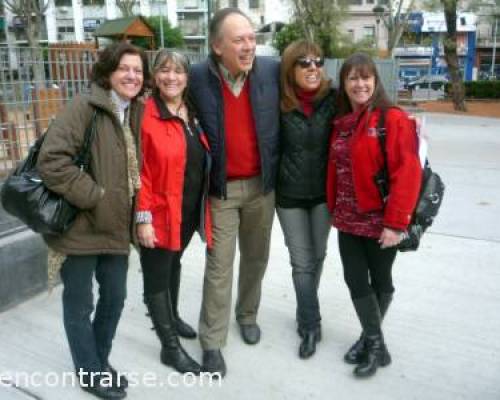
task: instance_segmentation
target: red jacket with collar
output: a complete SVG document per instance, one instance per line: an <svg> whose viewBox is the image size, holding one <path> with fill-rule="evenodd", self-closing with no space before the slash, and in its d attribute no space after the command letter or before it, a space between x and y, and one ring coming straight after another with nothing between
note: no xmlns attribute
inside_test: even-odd
<svg viewBox="0 0 500 400"><path fill-rule="evenodd" d="M153 226L157 240L156 247L177 251L181 250L181 232L184 179L187 158L186 154L187 148L183 124L179 118L161 119L159 111L152 96L146 101L141 128L142 163L141 170L141 188L138 194L136 211L151 211ZM208 189L207 182L202 199L204 214L202 231L210 248L212 244L210 212L207 193ZM207 158L209 147L205 135L201 134L200 139L207 152ZM208 181L209 172L207 170L204 178Z"/></svg>
<svg viewBox="0 0 500 400"><path fill-rule="evenodd" d="M365 112L361 117L351 140L351 161L354 187L357 205L360 212L366 212L384 209L384 226L395 229L402 230L406 229L410 222L419 194L422 176L422 170L418 154L418 138L416 134L414 121L410 120L405 112L397 108L391 108L386 111L385 118L387 166L389 178L390 192L385 207L377 186L373 178L383 167L384 160L379 141L376 135L376 128L381 113L379 109ZM331 136L327 178L327 202L329 210L333 212L336 200L336 165L332 144L338 133L334 128Z"/></svg>

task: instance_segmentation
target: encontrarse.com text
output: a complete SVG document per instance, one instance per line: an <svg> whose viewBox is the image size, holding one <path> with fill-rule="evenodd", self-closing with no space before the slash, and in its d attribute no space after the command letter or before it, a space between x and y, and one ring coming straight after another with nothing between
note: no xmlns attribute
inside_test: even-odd
<svg viewBox="0 0 500 400"><path fill-rule="evenodd" d="M12 372L4 372L0 371L0 386L33 387L60 387L75 386L79 385L83 387L91 385L99 379L103 386L112 386L112 379L110 373L88 372L80 371L79 375L73 372L24 372L20 371ZM203 372L198 375L191 373L180 374L176 372L172 372L160 375L153 372L123 372L118 374L118 379L125 377L128 381L130 387L138 386L147 387L176 387L183 386L185 387L222 386L222 380L219 373L213 373Z"/></svg>

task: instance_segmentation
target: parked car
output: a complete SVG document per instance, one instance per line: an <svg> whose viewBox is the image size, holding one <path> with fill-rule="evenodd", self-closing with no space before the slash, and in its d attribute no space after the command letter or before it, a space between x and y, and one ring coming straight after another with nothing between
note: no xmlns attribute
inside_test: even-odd
<svg viewBox="0 0 500 400"><path fill-rule="evenodd" d="M447 77L443 75L427 75L408 83L407 87L409 90L420 89L425 89L429 88L429 84L431 89L435 90L439 90L444 89L445 85L448 81Z"/></svg>

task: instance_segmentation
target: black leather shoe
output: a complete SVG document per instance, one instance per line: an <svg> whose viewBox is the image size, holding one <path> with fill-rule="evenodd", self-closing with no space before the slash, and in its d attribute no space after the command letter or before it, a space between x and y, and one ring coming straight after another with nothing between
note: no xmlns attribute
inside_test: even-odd
<svg viewBox="0 0 500 400"><path fill-rule="evenodd" d="M319 342L318 338L321 339L321 332L320 327L312 330L304 331L303 338L299 348L299 358L306 359L310 357L315 353L316 349L316 343Z"/></svg>
<svg viewBox="0 0 500 400"><path fill-rule="evenodd" d="M239 327L240 327L240 331L243 341L247 344L253 345L258 343L260 341L261 333L259 326L256 324L240 324Z"/></svg>
<svg viewBox="0 0 500 400"><path fill-rule="evenodd" d="M104 399L113 400L122 399L126 397L125 389L112 385L110 386L104 383L107 381L103 379L102 381L96 378L93 382L89 379L90 380L83 380L87 382L81 382L81 387L84 391L93 395L99 398Z"/></svg>
<svg viewBox="0 0 500 400"><path fill-rule="evenodd" d="M179 336L188 339L194 339L198 336L196 332L190 325L185 322L179 317L175 320L176 325L176 329Z"/></svg>
<svg viewBox="0 0 500 400"><path fill-rule="evenodd" d="M128 388L129 384L127 379L125 375L117 372L110 364L108 364L104 367L103 372L110 374L113 384L113 386L118 387L124 389Z"/></svg>
<svg viewBox="0 0 500 400"><path fill-rule="evenodd" d="M207 372L213 374L219 374L220 378L223 378L226 374L227 370L225 362L221 352L218 348L217 350L207 350L203 351L202 372ZM216 377L217 375L213 376Z"/></svg>

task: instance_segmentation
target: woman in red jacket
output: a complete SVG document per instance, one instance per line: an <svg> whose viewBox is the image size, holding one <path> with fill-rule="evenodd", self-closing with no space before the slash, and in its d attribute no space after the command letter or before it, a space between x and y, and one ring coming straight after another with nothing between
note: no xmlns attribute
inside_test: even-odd
<svg viewBox="0 0 500 400"><path fill-rule="evenodd" d="M419 193L421 178L421 168L418 156L418 141L414 125L405 112L393 106L386 95L375 66L370 57L360 52L347 58L340 71L338 115L334 122L328 167L327 186L327 203L332 216L332 223L338 230L338 239L345 280L362 327L361 337L344 356L346 362L357 365L353 373L359 377L372 376L379 366L389 365L391 359L383 338L381 323L393 297L392 268L396 255L396 246L400 241L410 221ZM385 117L387 170L390 187L389 195L384 202L374 177L384 168L384 158L377 135L377 124L382 112Z"/></svg>
<svg viewBox="0 0 500 400"><path fill-rule="evenodd" d="M144 297L156 332L161 342L161 361L182 373L200 373L200 366L185 352L177 336L192 338L196 337L195 331L179 318L177 305L179 292L181 257L196 230L211 246L210 227L207 196L210 160L207 142L191 109L186 102L186 90L188 75L188 60L183 54L162 50L157 54L153 67L153 96L146 101L141 131L142 145L141 189L138 195L136 218L138 239L140 244L140 257L144 280Z"/></svg>

